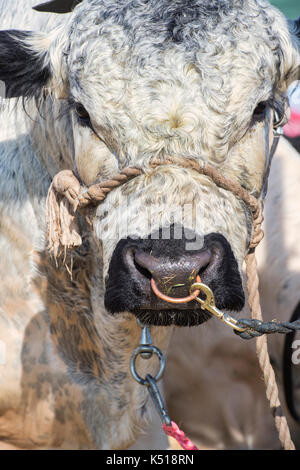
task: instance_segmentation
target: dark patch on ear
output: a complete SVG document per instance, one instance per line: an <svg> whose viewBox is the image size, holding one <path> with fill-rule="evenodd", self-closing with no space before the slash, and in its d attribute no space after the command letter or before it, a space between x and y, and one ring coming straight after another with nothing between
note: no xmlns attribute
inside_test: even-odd
<svg viewBox="0 0 300 470"><path fill-rule="evenodd" d="M34 9L34 10L42 12L59 13L68 13L72 11L75 7L77 4L81 3L82 0L53 0L38 5L32 8Z"/></svg>
<svg viewBox="0 0 300 470"><path fill-rule="evenodd" d="M13 30L0 31L0 80L4 82L5 86L5 98L22 97L37 97L40 93L41 89L51 77L50 67L45 64L45 59L42 55L37 53L29 48L24 41L28 39L32 36L32 32Z"/></svg>

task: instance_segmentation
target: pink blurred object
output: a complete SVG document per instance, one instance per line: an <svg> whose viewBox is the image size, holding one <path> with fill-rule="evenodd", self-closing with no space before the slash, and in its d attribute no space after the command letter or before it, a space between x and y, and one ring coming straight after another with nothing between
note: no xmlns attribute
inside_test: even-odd
<svg viewBox="0 0 300 470"><path fill-rule="evenodd" d="M284 133L287 137L294 138L300 136L300 113L297 112L292 110L291 113L291 117L288 123L283 127Z"/></svg>
<svg viewBox="0 0 300 470"><path fill-rule="evenodd" d="M188 439L184 433L178 426L175 422L171 421L171 425L167 426L164 422L162 426L162 427L164 431L167 435L172 437L176 439L176 440L179 444L184 450L199 450L197 446L196 446Z"/></svg>

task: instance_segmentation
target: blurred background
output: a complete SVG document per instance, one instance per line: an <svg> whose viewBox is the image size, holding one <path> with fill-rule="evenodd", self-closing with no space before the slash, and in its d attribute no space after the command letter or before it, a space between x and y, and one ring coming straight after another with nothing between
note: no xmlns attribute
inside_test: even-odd
<svg viewBox="0 0 300 470"><path fill-rule="evenodd" d="M298 0L271 0L270 3L279 8L287 17L291 19L295 19L299 17L300 15L300 1Z"/></svg>
<svg viewBox="0 0 300 470"><path fill-rule="evenodd" d="M300 87L298 82L298 87L291 87L290 97L291 113L291 118L288 124L284 127L284 131L285 135L300 153ZM300 0L270 0L271 3L278 8L284 13L287 18L294 19L298 18L300 15Z"/></svg>

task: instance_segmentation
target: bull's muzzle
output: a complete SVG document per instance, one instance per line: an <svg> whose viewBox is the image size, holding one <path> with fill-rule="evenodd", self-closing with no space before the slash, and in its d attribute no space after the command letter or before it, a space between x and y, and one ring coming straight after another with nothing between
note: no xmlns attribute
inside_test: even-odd
<svg viewBox="0 0 300 470"><path fill-rule="evenodd" d="M191 325L200 324L211 316L200 308L199 303L194 300L188 302L175 304L164 300L155 294L151 286L151 279L154 279L156 285L160 292L171 298L186 297L190 295L190 288L199 274L202 281L210 287L214 293L217 306L222 309L240 310L244 304L244 293L236 259L227 240L221 234L210 234L205 236L202 248L194 251L186 250L186 239L154 239L150 236L146 239L134 240L130 238L118 242L111 260L106 281L105 304L108 311L112 313L131 312L143 321L149 324L166 325L170 324L181 325Z"/></svg>

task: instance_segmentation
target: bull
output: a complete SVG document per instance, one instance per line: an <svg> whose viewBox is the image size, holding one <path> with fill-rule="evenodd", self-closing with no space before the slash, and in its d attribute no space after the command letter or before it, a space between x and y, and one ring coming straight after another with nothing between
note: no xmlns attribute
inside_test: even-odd
<svg viewBox="0 0 300 470"><path fill-rule="evenodd" d="M0 8L0 79L4 85L6 99L1 112L1 318L1 339L6 352L1 380L0 435L5 444L27 448L80 448L123 449L134 442L149 418L148 393L131 379L128 368L131 351L138 343L140 331L136 319L148 324L155 344L166 351L173 327L201 325L211 317L194 302L175 307L155 297L150 286L150 279L171 296L185 296L197 275L213 290L219 309L242 311L245 301L241 267L252 235L252 217L247 206L230 192L216 186L211 179L177 163L152 167L148 164L154 155L164 161L166 157L207 162L259 199L265 196L269 169L272 157L273 130L288 119L287 87L299 76L299 22L288 22L278 10L261 0L187 1L151 0L145 1L83 0L68 15L42 14L31 10L27 2L13 2L9 12L2 0ZM95 207L89 224L83 213L78 215L82 243L72 250L61 250L60 256L54 256L47 250L45 211L47 192L54 177L60 170L72 170L83 187L109 179L128 165L144 170L139 176L112 191L103 202ZM147 362L147 372L155 373L155 361ZM139 361L140 374L146 373L145 361Z"/></svg>

